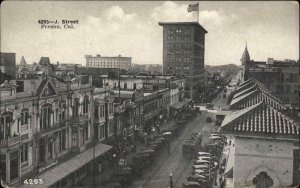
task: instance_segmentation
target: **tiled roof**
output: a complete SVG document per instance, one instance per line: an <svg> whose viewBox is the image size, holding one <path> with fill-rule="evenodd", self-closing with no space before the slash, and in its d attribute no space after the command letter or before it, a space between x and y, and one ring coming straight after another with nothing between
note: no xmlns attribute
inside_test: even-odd
<svg viewBox="0 0 300 188"><path fill-rule="evenodd" d="M242 91L252 86L253 84L254 86L254 81L251 79L250 79L246 81L239 85L239 86L236 90L237 93Z"/></svg>
<svg viewBox="0 0 300 188"><path fill-rule="evenodd" d="M282 100L281 100L273 95L265 86L256 80L252 79L249 81L245 81L248 83L238 88L239 92L234 95L233 100L232 100L230 105L230 109L237 110L249 107L250 106L258 103L262 101L279 110L282 110L286 108L283 104Z"/></svg>
<svg viewBox="0 0 300 188"><path fill-rule="evenodd" d="M233 98L233 99L243 95L252 91L256 89L257 88L256 85L254 85L252 86L247 89L243 90L238 93L235 94Z"/></svg>
<svg viewBox="0 0 300 188"><path fill-rule="evenodd" d="M295 122L290 118L264 102L260 102L256 104L234 113L230 115L226 116L221 126L221 131L237 132L254 133L265 133L279 135L299 135L299 124Z"/></svg>
<svg viewBox="0 0 300 188"><path fill-rule="evenodd" d="M253 80L252 78L249 79L243 82L239 85L239 87L243 86L249 83L250 82L254 81Z"/></svg>
<svg viewBox="0 0 300 188"><path fill-rule="evenodd" d="M243 100L244 99L250 98L252 96L256 94L257 94L258 90L257 89L248 93L243 94L245 95L240 95L240 96L235 98L231 101L230 105L233 105Z"/></svg>

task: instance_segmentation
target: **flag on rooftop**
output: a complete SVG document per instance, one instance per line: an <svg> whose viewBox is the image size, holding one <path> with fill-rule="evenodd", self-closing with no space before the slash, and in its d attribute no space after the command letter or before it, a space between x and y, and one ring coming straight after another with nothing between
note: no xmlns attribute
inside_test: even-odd
<svg viewBox="0 0 300 188"><path fill-rule="evenodd" d="M199 3L195 3L197 4L189 4L187 10L189 12L198 11L199 9Z"/></svg>

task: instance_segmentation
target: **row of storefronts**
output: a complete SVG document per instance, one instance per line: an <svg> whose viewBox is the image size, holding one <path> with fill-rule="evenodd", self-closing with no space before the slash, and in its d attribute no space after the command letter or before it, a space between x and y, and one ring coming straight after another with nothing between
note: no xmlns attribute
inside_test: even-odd
<svg viewBox="0 0 300 188"><path fill-rule="evenodd" d="M95 89L92 84L92 78L84 79L80 76L68 77L60 79L49 75L13 80L1 88L1 114L0 149L1 177L7 184L15 186L27 186L26 181L35 177L43 178L43 187L48 186L52 187L71 186L75 185L92 170L94 163L102 164L100 158L111 157L112 148L115 148L113 152L119 154L129 144L142 140L145 132L150 136L152 127L175 115L178 104L184 101L183 96L184 80L179 80L170 88L159 88L152 90L142 90L137 89L131 90L122 89L117 90L109 86Z"/></svg>

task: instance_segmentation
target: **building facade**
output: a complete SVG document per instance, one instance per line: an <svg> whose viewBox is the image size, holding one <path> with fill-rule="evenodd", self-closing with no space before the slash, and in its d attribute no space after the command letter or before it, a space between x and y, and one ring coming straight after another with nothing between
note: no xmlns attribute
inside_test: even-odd
<svg viewBox="0 0 300 188"><path fill-rule="evenodd" d="M1 111L0 115L1 121L0 144L1 166L1 173L8 184L12 185L21 184L26 187L25 179L38 175L43 181L43 186L52 186L56 187L62 185L74 186L88 171L92 158L86 158L92 150L90 146L94 137L93 106L93 89L91 77L87 83L78 78L61 80L46 75L35 79L19 79L15 81L11 81L8 85L0 88L1 92ZM112 147L98 143L94 146L103 151L95 154L96 157L101 155ZM85 158L85 161L76 161L80 158ZM64 173L60 173L63 169Z"/></svg>
<svg viewBox="0 0 300 188"><path fill-rule="evenodd" d="M5 53L1 52L0 71L0 84L6 80L10 80L15 79L16 75L15 73L16 71L16 54L14 53Z"/></svg>
<svg viewBox="0 0 300 188"><path fill-rule="evenodd" d="M269 89L278 97L283 100L286 105L298 108L299 106L299 91L300 87L299 82L300 84L299 76L300 66L299 62L288 60L279 61L272 58L268 58L267 61L258 61L250 60L250 56L246 45L246 47L241 58L242 66L242 76L243 82L251 78L254 78L262 83Z"/></svg>
<svg viewBox="0 0 300 188"><path fill-rule="evenodd" d="M128 71L130 70L132 58L130 57L122 57L121 55L114 57L105 57L98 54L99 55L94 56L88 55L85 56L86 60L86 67L103 68L117 68L122 69Z"/></svg>

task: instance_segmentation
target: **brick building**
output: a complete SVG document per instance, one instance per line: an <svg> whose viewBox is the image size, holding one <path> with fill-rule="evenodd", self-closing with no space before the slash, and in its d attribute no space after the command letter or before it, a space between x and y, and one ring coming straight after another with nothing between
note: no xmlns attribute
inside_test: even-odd
<svg viewBox="0 0 300 188"><path fill-rule="evenodd" d="M199 91L203 89L202 86L206 84L203 78L204 74L204 67L205 39L205 35L207 32L199 23L195 22L160 22L159 25L163 27L163 74L166 75L177 75L175 76L184 75L187 79L186 95L190 98L195 98Z"/></svg>

